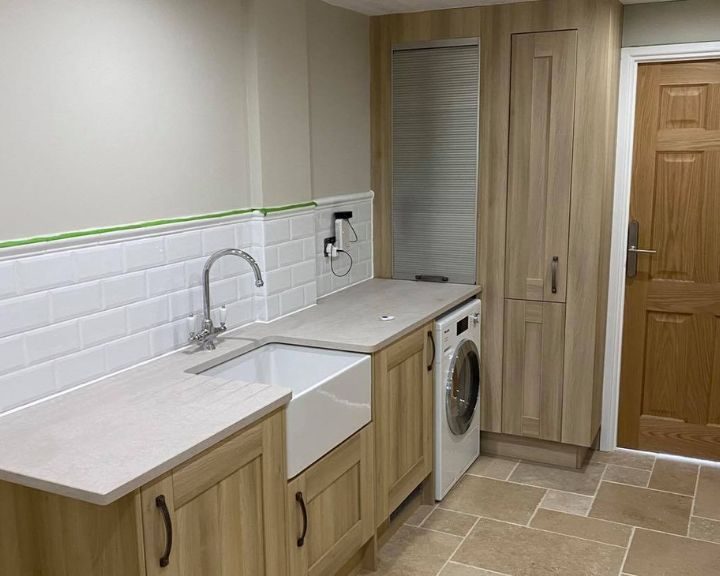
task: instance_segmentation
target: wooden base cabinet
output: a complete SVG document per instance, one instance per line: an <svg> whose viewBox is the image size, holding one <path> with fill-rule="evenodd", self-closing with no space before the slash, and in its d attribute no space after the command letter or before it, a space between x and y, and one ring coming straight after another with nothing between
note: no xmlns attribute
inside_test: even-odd
<svg viewBox="0 0 720 576"><path fill-rule="evenodd" d="M0 482L0 574L18 576L281 576L287 575L286 506L285 414L282 410L201 454L154 482L108 506L98 506Z"/></svg>
<svg viewBox="0 0 720 576"><path fill-rule="evenodd" d="M433 366L435 353L432 338L432 324L428 324L376 354L374 358L374 414L376 437L376 526L380 526L401 503L433 472Z"/></svg>
<svg viewBox="0 0 720 576"><path fill-rule="evenodd" d="M290 576L333 576L374 537L374 443L373 424L371 423L288 483L289 539Z"/></svg>

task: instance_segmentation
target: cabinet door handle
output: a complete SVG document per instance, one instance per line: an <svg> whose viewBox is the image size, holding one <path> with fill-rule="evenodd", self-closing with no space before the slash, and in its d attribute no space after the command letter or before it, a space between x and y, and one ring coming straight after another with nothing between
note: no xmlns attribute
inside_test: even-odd
<svg viewBox="0 0 720 576"><path fill-rule="evenodd" d="M552 293L556 294L558 290L557 287L557 278L559 262L559 257L555 255L552 259L551 285Z"/></svg>
<svg viewBox="0 0 720 576"><path fill-rule="evenodd" d="M304 499L302 492L296 492L296 501L300 506L303 518L303 528L301 536L297 540L297 547L303 547L304 545L308 529L308 518L307 511Z"/></svg>
<svg viewBox="0 0 720 576"><path fill-rule="evenodd" d="M164 568L168 566L170 562L170 557L173 545L173 531L172 522L164 495L160 495L155 499L156 506L160 511L162 515L166 532L166 543L165 550L159 561L160 568Z"/></svg>
<svg viewBox="0 0 720 576"><path fill-rule="evenodd" d="M428 372L432 371L435 360L436 354L436 347L434 338L433 333L429 330L428 335L428 336L432 345L432 356L429 364L427 367Z"/></svg>

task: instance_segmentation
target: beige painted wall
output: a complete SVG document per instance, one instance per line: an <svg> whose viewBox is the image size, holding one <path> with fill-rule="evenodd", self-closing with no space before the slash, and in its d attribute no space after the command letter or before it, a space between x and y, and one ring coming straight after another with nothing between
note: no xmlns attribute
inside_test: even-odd
<svg viewBox="0 0 720 576"><path fill-rule="evenodd" d="M310 99L310 112L313 197L317 198L347 193L365 192L370 189L370 103L369 17L330 5L320 0L308 0L307 11Z"/></svg>
<svg viewBox="0 0 720 576"><path fill-rule="evenodd" d="M2 0L0 8L0 240L172 216L202 213L249 206L246 115L240 8L238 0L52 0Z"/></svg>
<svg viewBox="0 0 720 576"><path fill-rule="evenodd" d="M720 0L680 0L671 2L629 5L624 8L623 46L633 46L710 41L720 41Z"/></svg>

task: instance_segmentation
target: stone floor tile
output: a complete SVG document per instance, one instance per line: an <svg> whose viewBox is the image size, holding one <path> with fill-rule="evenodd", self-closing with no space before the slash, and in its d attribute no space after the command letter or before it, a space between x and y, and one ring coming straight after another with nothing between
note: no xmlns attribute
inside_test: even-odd
<svg viewBox="0 0 720 576"><path fill-rule="evenodd" d="M444 532L458 536L465 537L475 524L477 517L466 514L453 511L436 508L424 522L422 525L423 528Z"/></svg>
<svg viewBox="0 0 720 576"><path fill-rule="evenodd" d="M658 457L655 464L648 486L650 488L694 496L697 477L698 475L698 465L691 463L674 459L669 459Z"/></svg>
<svg viewBox="0 0 720 576"><path fill-rule="evenodd" d="M663 492L632 486L603 482L599 490L589 514L592 517L675 534L686 535L692 506L692 498L680 495Z"/></svg>
<svg viewBox="0 0 720 576"><path fill-rule="evenodd" d="M412 526L419 526L430 514L434 510L434 506L427 505L425 504L421 504L406 521L405 524Z"/></svg>
<svg viewBox="0 0 720 576"><path fill-rule="evenodd" d="M720 521L713 520L697 517L691 517L689 535L690 537L720 544Z"/></svg>
<svg viewBox="0 0 720 576"><path fill-rule="evenodd" d="M624 547L628 545L632 531L632 527L603 520L568 514L551 510L539 509L530 523L530 527L595 541L616 546Z"/></svg>
<svg viewBox="0 0 720 576"><path fill-rule="evenodd" d="M504 576L499 573L488 571L481 569L452 562L449 562L443 570L441 571L439 576Z"/></svg>
<svg viewBox="0 0 720 576"><path fill-rule="evenodd" d="M720 520L720 468L707 466L702 466L699 475L695 504L694 514L703 517L718 520Z"/></svg>
<svg viewBox="0 0 720 576"><path fill-rule="evenodd" d="M521 462L509 478L510 481L546 488L576 493L589 496L594 495L605 468L603 464L590 464L580 469L572 469L540 464Z"/></svg>
<svg viewBox="0 0 720 576"><path fill-rule="evenodd" d="M553 490L548 490L540 506L540 508L584 516L588 513L593 503L593 498L589 496L584 496L572 493Z"/></svg>
<svg viewBox="0 0 720 576"><path fill-rule="evenodd" d="M378 570L374 573L378 576L436 576L453 553L462 539L455 536L403 525L398 530L381 549L378 554Z"/></svg>
<svg viewBox="0 0 720 576"><path fill-rule="evenodd" d="M442 508L460 512L523 524L527 523L545 494L545 490L529 486L524 486L496 480L467 475L461 480L446 497L441 504Z"/></svg>
<svg viewBox="0 0 720 576"><path fill-rule="evenodd" d="M595 451L592 455L590 461L596 463L611 464L619 466L638 468L646 470L652 470L655 460L655 456L651 454L620 450L616 450L611 452L607 452Z"/></svg>
<svg viewBox="0 0 720 576"><path fill-rule="evenodd" d="M515 576L615 576L619 573L625 553L623 548L603 544L492 520L482 518L451 559L460 563Z"/></svg>
<svg viewBox="0 0 720 576"><path fill-rule="evenodd" d="M485 455L480 455L478 459L474 462L468 471L468 474L502 480L507 480L507 479L517 464L518 460L507 459Z"/></svg>
<svg viewBox="0 0 720 576"><path fill-rule="evenodd" d="M622 466L612 465L608 465L602 480L643 487L647 487L650 478L651 472L647 470Z"/></svg>
<svg viewBox="0 0 720 576"><path fill-rule="evenodd" d="M624 567L625 572L638 576L709 576L720 573L720 545L662 533L637 529L633 538Z"/></svg>

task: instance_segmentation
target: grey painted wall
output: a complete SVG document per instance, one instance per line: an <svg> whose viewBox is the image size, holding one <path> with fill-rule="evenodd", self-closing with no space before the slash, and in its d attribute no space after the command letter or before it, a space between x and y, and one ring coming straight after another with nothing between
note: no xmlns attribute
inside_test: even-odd
<svg viewBox="0 0 720 576"><path fill-rule="evenodd" d="M635 46L710 41L720 41L720 0L679 0L670 2L630 5L624 7L623 46Z"/></svg>

